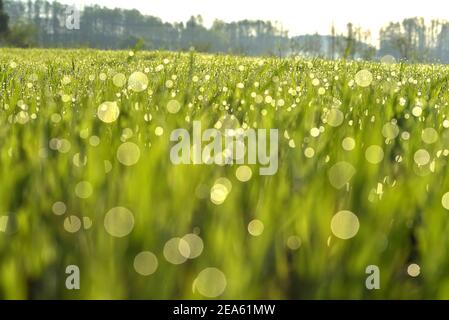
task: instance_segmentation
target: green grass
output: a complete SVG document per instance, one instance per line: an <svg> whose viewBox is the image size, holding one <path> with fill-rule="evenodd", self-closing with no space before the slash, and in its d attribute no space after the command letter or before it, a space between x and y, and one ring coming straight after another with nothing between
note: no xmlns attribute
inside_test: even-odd
<svg viewBox="0 0 449 320"><path fill-rule="evenodd" d="M193 53L139 52L132 56L125 52L1 49L0 57L0 216L5 216L0 233L0 298L67 298L199 299L208 298L195 289L194 282L201 270L211 267L219 269L226 278L226 288L218 298L228 299L407 298L449 298L449 212L442 206L442 196L449 191L448 168L449 130L442 125L449 114L448 66L416 65L293 59L267 59L204 55ZM170 132L177 128L191 129L193 120L201 120L203 128L213 128L219 119L228 114L234 115L242 126L279 129L279 170L275 176L259 176L257 166L251 166L253 175L249 182L240 182L234 174L238 166L187 165L175 166L170 161ZM191 233L197 233L205 245L201 255L178 265L169 263L162 252L168 240ZM132 212L135 223L131 233L119 239L105 231L104 216L113 207L126 207ZM353 239L341 240L331 232L331 219L340 210L349 210L359 217L360 227ZM139 93L115 86L112 80L116 73L130 74L146 69L149 82L148 89ZM142 276L134 270L134 259L141 251L152 251L158 259L158 268L151 276ZM140 159L134 166L125 166L117 160L116 151L125 140L139 145ZM209 193L216 180L221 177L229 178L233 188L222 205L212 204ZM108 125L97 118L97 109L104 101L116 101L121 113L118 120ZM341 170L336 172L343 186L338 190L328 172L339 161L352 165L356 172L348 182ZM67 265L78 265L81 273L81 290L66 290ZM92 227L70 234L63 225L71 215L92 220ZM380 269L380 290L367 291L365 268L376 264ZM366 150L371 145L380 146L385 155L377 165L367 161ZM360 87L353 79L359 70L369 70L374 77L369 87ZM80 199L74 191L80 181L86 181L93 187L90 197ZM331 108L340 110L345 119L335 128L326 122ZM248 233L248 224L256 218L264 224L263 234L256 237ZM396 122L399 135L388 140L382 133L384 124ZM428 151L431 159L418 166L414 158L419 148ZM167 113L166 105L172 98L181 103L181 110L176 114ZM62 215L56 215L51 207L57 202L63 202L68 210ZM420 275L412 278L406 270L411 263L420 265ZM212 276L202 287L208 293L221 280ZM346 151L341 145L347 136L355 140L354 150ZM296 251L288 247L289 239L300 239L301 245ZM434 128L438 136L435 142L425 138L433 132L425 128ZM416 106L421 106L422 115L417 117L411 113ZM321 128L319 137L311 137L311 128ZM303 153L313 147L314 155L310 159ZM157 127L164 128L163 136L154 134ZM171 78L174 87L166 88ZM85 165L76 159L88 159Z"/></svg>

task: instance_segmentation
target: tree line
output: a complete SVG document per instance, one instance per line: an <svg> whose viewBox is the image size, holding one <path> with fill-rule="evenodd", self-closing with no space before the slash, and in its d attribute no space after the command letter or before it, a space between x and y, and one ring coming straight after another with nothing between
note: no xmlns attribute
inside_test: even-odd
<svg viewBox="0 0 449 320"><path fill-rule="evenodd" d="M108 49L122 49L131 48L138 45L145 49L187 50L193 47L198 51L213 52L226 52L237 54L259 55L285 53L289 41L287 33L275 23L267 21L251 21L247 20L230 23L216 20L211 28L205 27L201 16L192 16L186 23L167 23L156 17L142 14L136 10L110 9L96 5L84 7L80 15L79 29L71 29L66 26L68 15L72 14L70 6L62 4L56 1L51 2L42 0L29 1L18 1L6 0L4 8L9 17L12 30L16 26L27 27L33 35L23 46L56 47L86 47Z"/></svg>
<svg viewBox="0 0 449 320"><path fill-rule="evenodd" d="M145 49L187 50L193 47L201 52L219 52L250 55L276 55L283 56L298 54L330 58L361 59L373 59L387 55L391 55L398 59L420 62L438 62L449 63L449 22L440 20L433 20L428 24L421 18L412 18L399 22L392 22L381 30L379 36L379 48L372 46L372 33L348 23L346 30L338 32L333 26L329 35L305 35L291 38L281 24L262 20L246 20L229 23L216 19L210 28L205 27L201 16L193 16L186 22L167 23L157 17L141 14L138 10L112 9L94 5L84 7L79 14L79 28L67 28L68 16L79 13L70 6L62 4L56 1L36 0L15 1L11 0L0 0L0 39L3 35L5 44L26 47L86 47L106 49L124 49L138 47Z"/></svg>

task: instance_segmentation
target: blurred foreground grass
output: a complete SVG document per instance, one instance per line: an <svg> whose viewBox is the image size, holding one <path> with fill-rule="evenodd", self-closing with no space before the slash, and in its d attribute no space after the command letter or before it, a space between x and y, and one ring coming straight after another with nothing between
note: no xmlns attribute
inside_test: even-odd
<svg viewBox="0 0 449 320"><path fill-rule="evenodd" d="M196 299L207 298L239 299L396 298L449 298L449 211L448 182L449 128L449 68L440 66L292 59L269 59L162 52L121 52L1 49L0 58L0 298L64 298ZM201 120L203 128L212 128L218 124L235 128L279 128L279 170L275 176L259 176L257 166L251 166L252 178L242 183L236 175L237 166L195 165L174 166L170 161L170 132L177 128L191 129L193 120ZM81 273L81 290L66 290L66 266L77 265ZM380 290L365 289L365 268L374 264L380 269ZM211 201L211 191L219 178L227 187L224 201ZM167 112L167 106L173 99L180 103L180 111ZM106 101L106 114L102 122L98 109ZM355 213L356 222L347 215L335 216L339 211ZM112 209L112 219L105 218Z"/></svg>

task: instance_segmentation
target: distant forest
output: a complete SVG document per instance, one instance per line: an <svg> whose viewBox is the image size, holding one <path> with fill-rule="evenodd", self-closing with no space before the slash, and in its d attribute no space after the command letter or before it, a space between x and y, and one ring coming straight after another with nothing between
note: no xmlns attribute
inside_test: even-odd
<svg viewBox="0 0 449 320"><path fill-rule="evenodd" d="M423 18L412 18L399 22L392 22L381 30L379 35L380 47L376 48L369 44L372 35L348 22L346 30L338 31L332 28L328 35L307 35L290 37L287 31L280 24L261 20L254 21L248 20L228 23L217 19L209 29L205 27L201 16L192 16L187 22L167 23L156 17L142 14L136 10L112 9L96 6L86 6L80 13L79 29L68 29L66 23L71 7L60 3L40 0L17 1L5 0L4 11L9 17L11 45L26 47L86 47L106 49L124 49L131 48L177 50L187 50L193 47L196 51L209 52L218 52L247 55L268 55L285 56L297 54L330 58L362 59L374 59L387 55L391 55L398 59L404 59L415 62L436 62L449 63L449 21L433 20L426 24Z"/></svg>

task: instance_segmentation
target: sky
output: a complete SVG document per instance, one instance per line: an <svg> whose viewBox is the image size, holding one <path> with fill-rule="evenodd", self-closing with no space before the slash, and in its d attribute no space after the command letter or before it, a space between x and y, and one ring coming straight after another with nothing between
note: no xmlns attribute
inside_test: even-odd
<svg viewBox="0 0 449 320"><path fill-rule="evenodd" d="M350 21L356 26L371 30L373 35L372 43L377 41L380 28L390 21L400 21L405 18L418 16L423 17L428 21L435 18L444 19L449 19L447 0L311 0L170 0L60 0L61 3L74 4L80 7L93 3L112 8L117 7L130 9L134 8L145 14L156 16L167 22L187 21L190 15L202 14L206 26L210 26L215 18L228 22L246 19L256 19L278 21L288 30L290 36L316 33L329 34L333 23L339 32L344 32L346 24Z"/></svg>

